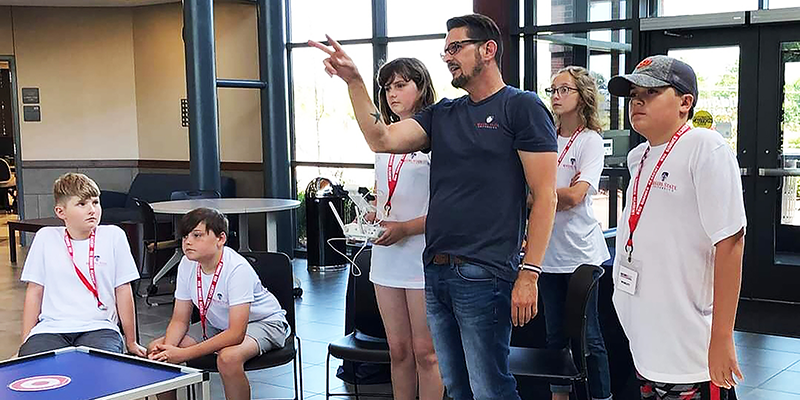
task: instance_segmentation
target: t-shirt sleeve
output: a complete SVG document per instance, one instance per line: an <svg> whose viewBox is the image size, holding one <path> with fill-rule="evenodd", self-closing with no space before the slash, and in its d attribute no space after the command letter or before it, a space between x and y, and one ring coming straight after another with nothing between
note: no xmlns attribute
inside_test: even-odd
<svg viewBox="0 0 800 400"><path fill-rule="evenodd" d="M436 103L424 108L418 112L412 117L422 128L427 134L429 139L431 138L431 133L433 122L433 116L435 107L440 103Z"/></svg>
<svg viewBox="0 0 800 400"><path fill-rule="evenodd" d="M535 93L526 91L513 96L509 101L507 110L512 132L515 136L513 145L516 150L531 152L556 152L558 148L554 124L552 116L540 99Z"/></svg>
<svg viewBox="0 0 800 400"><path fill-rule="evenodd" d="M693 177L701 223L708 237L715 245L722 240L733 235L746 226L746 220L739 167L734 154L725 143L719 145L699 160L693 173Z"/></svg>
<svg viewBox="0 0 800 400"><path fill-rule="evenodd" d="M192 300L191 294L191 290L196 290L196 285L194 286L190 285L189 277L192 276L192 272L196 272L196 264L188 260L186 256L183 256L178 266L178 271L176 281L176 287L174 295L176 300ZM196 283L196 276L195 281Z"/></svg>
<svg viewBox="0 0 800 400"><path fill-rule="evenodd" d="M578 158L578 170L580 173L579 181L587 182L590 186L590 194L598 193L600 180L604 167L604 151L602 139L599 134L592 132L585 132L591 136L585 138L584 144L581 148Z"/></svg>
<svg viewBox="0 0 800 400"><path fill-rule="evenodd" d="M45 283L45 255L48 239L48 231L41 230L38 234L35 235L25 261L20 281L36 283L44 287ZM49 237L56 237L54 234ZM50 239L51 245L53 241Z"/></svg>
<svg viewBox="0 0 800 400"><path fill-rule="evenodd" d="M257 280L260 283L256 274L252 268L245 260L244 263L239 265L231 271L228 280L228 302L230 307L247 303L252 303L255 299L253 290Z"/></svg>
<svg viewBox="0 0 800 400"><path fill-rule="evenodd" d="M122 229L113 225L114 237L114 245L115 283L115 288L140 278L137 267L131 253L130 246L128 242L127 237Z"/></svg>

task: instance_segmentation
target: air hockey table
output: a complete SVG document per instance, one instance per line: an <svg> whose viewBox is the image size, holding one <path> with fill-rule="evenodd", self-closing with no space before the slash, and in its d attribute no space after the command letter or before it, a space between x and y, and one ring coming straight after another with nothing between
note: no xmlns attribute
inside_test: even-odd
<svg viewBox="0 0 800 400"><path fill-rule="evenodd" d="M189 399L210 400L209 373L201 370L83 347L69 347L57 350L0 362L0 400L28 400L51 399L68 400L101 399L106 400L141 399L147 396L185 387L189 392Z"/></svg>

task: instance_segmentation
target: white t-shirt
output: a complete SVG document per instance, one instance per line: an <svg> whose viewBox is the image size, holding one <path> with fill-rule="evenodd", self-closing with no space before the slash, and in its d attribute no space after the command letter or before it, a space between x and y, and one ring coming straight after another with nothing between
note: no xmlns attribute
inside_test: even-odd
<svg viewBox="0 0 800 400"><path fill-rule="evenodd" d="M388 163L391 155L378 153L375 162L376 179L377 217L387 221L408 221L426 215L429 201L430 155L422 152L414 152L407 155L399 174L396 188L391 200L391 210L389 216L385 215L384 207L388 198ZM384 286L411 289L424 289L424 279L422 255L425 246L425 234L420 234L407 237L390 246L373 245L370 278L371 282ZM403 154L394 155L393 172L397 169Z"/></svg>
<svg viewBox="0 0 800 400"><path fill-rule="evenodd" d="M275 297L263 287L257 274L247 260L232 249L226 246L223 251L223 264L211 304L207 309L206 317L209 324L218 329L225 330L229 328L229 308L238 305L250 303L249 321L270 320L285 320L285 312ZM185 256L181 259L178 269L175 296L176 300L190 300L196 306L198 305L197 280L197 273L198 263L190 260ZM209 274L201 273L203 299L205 302L214 273Z"/></svg>
<svg viewBox="0 0 800 400"><path fill-rule="evenodd" d="M595 131L586 129L579 134L565 155L557 171L557 188L569 187L572 179L576 173L581 172L578 181L587 182L589 187L583 201L571 209L560 211L556 213L551 237L542 264L543 271L549 273L571 273L582 264L600 265L610 257L599 222L595 218L592 206L592 195L598 192L600 179L604 166L604 150L601 136ZM561 154L571 138L558 136L558 154Z"/></svg>
<svg viewBox="0 0 800 400"><path fill-rule="evenodd" d="M108 309L100 311L94 296L84 285L76 273L64 240L66 227L46 227L39 230L36 234L25 261L21 280L38 284L45 288L39 318L29 335L44 333L66 333L85 332L102 329L111 329L119 332L115 292L116 288L139 278L138 270L133 259L125 233L118 226L102 225L97 227L95 239L95 272L100 300ZM88 265L89 240L72 240L75 263L86 278L91 283Z"/></svg>
<svg viewBox="0 0 800 400"><path fill-rule="evenodd" d="M615 289L613 299L617 314L629 340L635 366L638 372L648 380L666 383L688 383L710 381L707 362L713 306L713 279L715 244L735 234L746 226L746 222L739 168L734 153L718 133L707 129L692 129L679 139L657 174L633 238L633 262L639 278L634 296L620 289L619 272L622 262L628 260L625 247L629 234L628 220L631 210L630 202L625 208L618 228L614 274ZM632 199L633 184L640 166L642 170L637 196L639 200L656 165L667 144L651 148L643 166L639 165L648 143L642 143L628 154L628 164L632 179L627 191L627 198Z"/></svg>

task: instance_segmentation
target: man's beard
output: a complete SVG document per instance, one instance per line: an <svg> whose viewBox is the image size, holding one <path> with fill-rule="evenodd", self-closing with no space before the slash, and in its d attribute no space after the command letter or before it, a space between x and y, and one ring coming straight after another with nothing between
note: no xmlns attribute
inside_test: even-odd
<svg viewBox="0 0 800 400"><path fill-rule="evenodd" d="M475 58L475 65L472 70L470 74L468 74L461 68L462 74L452 79L451 83L453 87L458 88L464 88L470 81L472 79L483 71L484 67L484 63L480 59L479 55L476 51Z"/></svg>

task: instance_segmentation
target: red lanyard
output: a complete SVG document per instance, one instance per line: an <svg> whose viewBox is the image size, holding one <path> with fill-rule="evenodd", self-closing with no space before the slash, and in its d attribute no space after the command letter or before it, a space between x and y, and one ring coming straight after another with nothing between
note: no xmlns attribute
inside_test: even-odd
<svg viewBox="0 0 800 400"><path fill-rule="evenodd" d="M394 162L395 154L390 154L387 167L388 191L388 195L387 200L384 207L387 216L389 215L391 208L391 200L396 189L397 184L399 177L400 170L406 159L407 154L403 155L398 164L396 170L393 170L393 166Z"/></svg>
<svg viewBox="0 0 800 400"><path fill-rule="evenodd" d="M97 281L95 273L95 233L94 229L90 234L89 241L88 264L89 273L92 283L90 283L80 270L77 265L74 259L74 252L71 238L68 231L66 229L64 238L67 250L74 267L76 273L83 284L93 295L96 299L97 303L97 307L101 310L107 310L107 307L100 301L97 286Z"/></svg>
<svg viewBox="0 0 800 400"><path fill-rule="evenodd" d="M567 144L560 155L558 159L557 165L560 166L564 157L574 142L578 135L580 133L584 130L583 126L579 126L571 136Z"/></svg>
<svg viewBox="0 0 800 400"><path fill-rule="evenodd" d="M650 190L657 174L667 157L672 150L679 139L690 129L690 125L683 125L671 138L651 174L647 184L642 194L641 204L637 202L638 192L638 188L642 170L647 156L651 148L648 146L642 157L634 184L631 202L631 212L628 220L629 228L629 236L625 247L628 253L628 262L631 262L633 247L633 235L637 227L646 202L649 196Z"/></svg>
<svg viewBox="0 0 800 400"><path fill-rule="evenodd" d="M219 262L217 266L210 285L208 294L204 303L202 292L202 275L200 263L197 263L197 284L198 306L201 322L202 332L204 340L208 339L206 333L206 315L209 307L210 307L218 280L223 266L223 261L224 247L221 253Z"/></svg>

